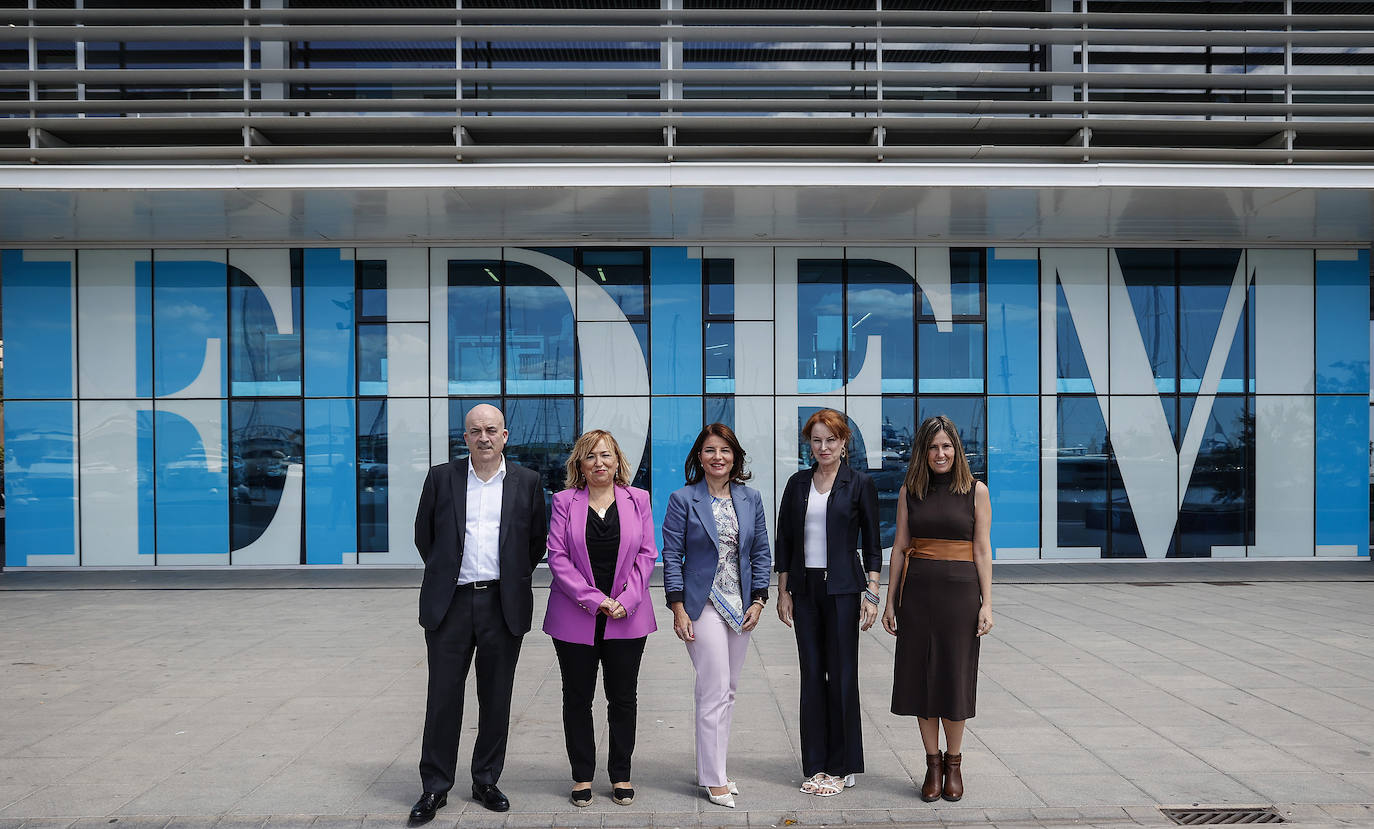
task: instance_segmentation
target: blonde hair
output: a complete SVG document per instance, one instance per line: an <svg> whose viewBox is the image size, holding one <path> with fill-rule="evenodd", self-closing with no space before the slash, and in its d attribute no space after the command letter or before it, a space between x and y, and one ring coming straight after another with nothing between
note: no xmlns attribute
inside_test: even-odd
<svg viewBox="0 0 1374 829"><path fill-rule="evenodd" d="M974 478L968 463L958 430L950 419L943 415L935 415L926 419L919 428L913 447L912 456L904 483L908 495L922 501L932 485L929 464L929 450L938 432L944 431L952 443L955 455L952 467L952 478L949 489L955 494L966 494L974 487Z"/></svg>
<svg viewBox="0 0 1374 829"><path fill-rule="evenodd" d="M609 431L594 429L586 432L577 439L569 455L565 465L565 488L586 488L587 482L581 468L581 462L591 456L597 444L604 440L617 459L617 468L613 483L624 486L630 486L628 462L617 442Z"/></svg>

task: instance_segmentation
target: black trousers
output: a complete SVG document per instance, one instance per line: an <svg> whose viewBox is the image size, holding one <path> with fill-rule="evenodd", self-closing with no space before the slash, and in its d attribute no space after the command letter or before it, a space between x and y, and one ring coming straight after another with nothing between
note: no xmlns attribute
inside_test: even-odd
<svg viewBox="0 0 1374 829"><path fill-rule="evenodd" d="M609 745L607 769L611 782L631 781L631 761L636 739L637 701L637 679L647 636L634 639L604 639L605 616L598 616L594 645L575 644L555 639L554 644L562 676L564 733L573 782L593 781L596 756L596 749L592 710L598 667L602 668L602 680L607 703Z"/></svg>
<svg viewBox="0 0 1374 829"><path fill-rule="evenodd" d="M823 571L808 570L804 585L792 585L794 630L798 648L800 676L800 734L803 775L809 777L819 772L841 776L864 771L858 677L860 593L827 595Z"/></svg>
<svg viewBox="0 0 1374 829"><path fill-rule="evenodd" d="M522 637L511 634L504 620L498 586L494 584L484 590L460 585L439 628L426 632L429 673L427 704L419 770L425 792L447 792L454 785L463 711L466 678L475 654L477 671L478 727L471 763L472 782L479 784L497 784L503 769L508 736L511 700Z"/></svg>

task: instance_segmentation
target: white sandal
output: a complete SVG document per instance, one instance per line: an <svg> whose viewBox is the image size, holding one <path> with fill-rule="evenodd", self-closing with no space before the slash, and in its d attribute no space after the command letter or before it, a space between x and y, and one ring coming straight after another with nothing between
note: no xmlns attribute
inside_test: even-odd
<svg viewBox="0 0 1374 829"><path fill-rule="evenodd" d="M843 791L844 785L844 778L840 777L836 777L826 774L819 774L815 790L812 792L815 796L822 797L828 797L838 795Z"/></svg>
<svg viewBox="0 0 1374 829"><path fill-rule="evenodd" d="M823 772L819 772L814 775L803 782L800 787L800 792L808 794L815 794L819 785L828 776Z"/></svg>

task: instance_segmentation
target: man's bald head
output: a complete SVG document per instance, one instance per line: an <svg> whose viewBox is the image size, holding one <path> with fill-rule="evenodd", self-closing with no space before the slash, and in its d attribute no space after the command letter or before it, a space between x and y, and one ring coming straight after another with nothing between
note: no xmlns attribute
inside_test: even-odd
<svg viewBox="0 0 1374 829"><path fill-rule="evenodd" d="M485 480L498 469L501 463L502 453L508 436L503 413L497 408L489 404L479 404L468 411L465 417L464 441L468 447L471 465L478 476Z"/></svg>

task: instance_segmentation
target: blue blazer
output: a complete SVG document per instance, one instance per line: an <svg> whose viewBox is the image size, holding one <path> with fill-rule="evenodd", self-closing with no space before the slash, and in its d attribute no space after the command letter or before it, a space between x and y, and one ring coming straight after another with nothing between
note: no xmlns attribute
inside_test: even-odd
<svg viewBox="0 0 1374 829"><path fill-rule="evenodd" d="M668 605L681 600L690 619L700 619L715 578L719 561L718 537L707 484L704 480L673 492L668 501L663 529L664 582ZM739 547L742 601L746 607L755 598L767 598L770 581L771 557L764 507L758 491L740 484L731 484L731 498L739 525Z"/></svg>

